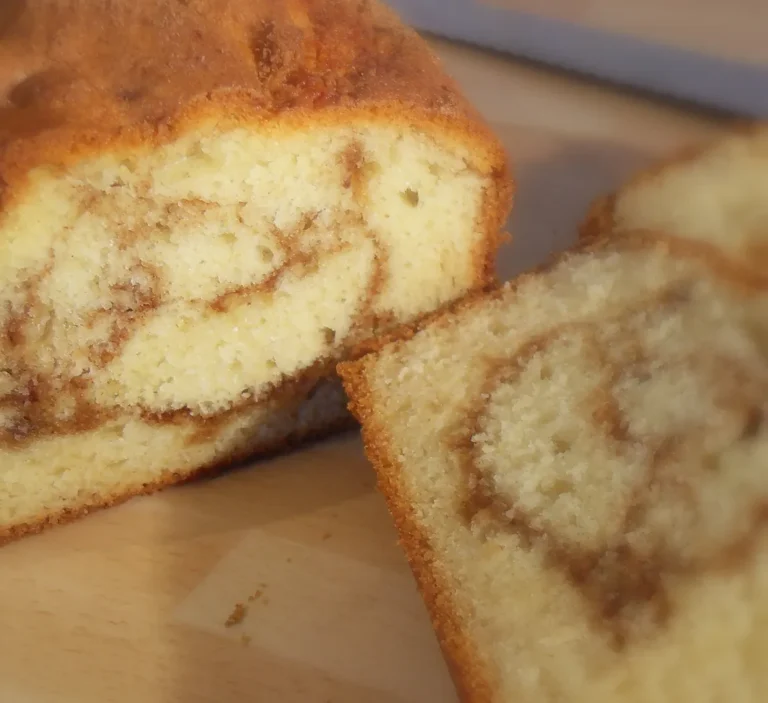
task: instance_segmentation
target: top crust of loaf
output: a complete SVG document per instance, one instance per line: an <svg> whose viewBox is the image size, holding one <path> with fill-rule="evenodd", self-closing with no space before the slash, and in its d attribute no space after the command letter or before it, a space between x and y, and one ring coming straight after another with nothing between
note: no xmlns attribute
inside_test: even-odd
<svg viewBox="0 0 768 703"><path fill-rule="evenodd" d="M73 161L103 150L152 148L212 122L221 127L255 124L278 132L298 130L317 123L342 124L361 119L425 127L472 146L473 168L495 176L504 202L510 198L504 150L417 34L402 25L394 13L372 0L64 0L4 0L0 5L0 206L5 206L21 192L30 170L41 165L63 168Z"/></svg>

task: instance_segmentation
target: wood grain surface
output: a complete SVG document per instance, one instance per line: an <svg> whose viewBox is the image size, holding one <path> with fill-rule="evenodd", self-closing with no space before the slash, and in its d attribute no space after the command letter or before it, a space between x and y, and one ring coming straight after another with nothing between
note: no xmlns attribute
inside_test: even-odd
<svg viewBox="0 0 768 703"><path fill-rule="evenodd" d="M450 703L456 699L432 632L355 433L283 457L245 467L214 480L163 492L0 549L0 703ZM714 134L724 126L705 116L695 115L473 51L438 43L446 64L502 136L513 158L519 184L516 212L510 224L516 242L500 257L500 271L505 278L533 265L549 252L567 246L590 199L620 182L630 171L671 150Z"/></svg>

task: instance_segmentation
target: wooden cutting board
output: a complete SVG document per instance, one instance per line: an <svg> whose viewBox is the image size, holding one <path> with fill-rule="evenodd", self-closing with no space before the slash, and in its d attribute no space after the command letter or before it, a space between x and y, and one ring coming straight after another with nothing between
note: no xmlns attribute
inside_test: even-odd
<svg viewBox="0 0 768 703"><path fill-rule="evenodd" d="M456 699L434 637L355 433L292 454L250 466L212 481L166 491L0 549L0 703L449 703ZM575 227L591 198L619 183L631 170L671 150L724 128L705 116L689 114L472 51L436 44L451 71L502 136L513 157L519 185L516 211L510 225L517 242L500 257L500 272L507 278L572 241Z"/></svg>

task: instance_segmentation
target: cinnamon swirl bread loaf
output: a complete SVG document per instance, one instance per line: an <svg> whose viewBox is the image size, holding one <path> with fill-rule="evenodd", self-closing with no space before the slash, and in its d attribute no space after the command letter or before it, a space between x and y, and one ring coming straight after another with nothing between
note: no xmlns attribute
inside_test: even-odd
<svg viewBox="0 0 768 703"><path fill-rule="evenodd" d="M369 337L486 286L511 195L503 150L421 40L373 0L3 0L0 8L0 541L250 455L269 451L350 421L333 365Z"/></svg>
<svg viewBox="0 0 768 703"><path fill-rule="evenodd" d="M437 317L417 333L340 368L371 458L464 699L473 703L756 703L768 697L768 464L768 291L707 252L676 239L627 233L622 237L583 245L546 268Z"/></svg>
<svg viewBox="0 0 768 703"><path fill-rule="evenodd" d="M615 193L599 198L593 205L582 227L582 238L592 238L603 235L617 236L638 230L658 231L696 242L698 247L718 254L723 264L733 267L764 286L768 281L768 126L758 125L748 129L717 138L706 144L695 146L638 174Z"/></svg>

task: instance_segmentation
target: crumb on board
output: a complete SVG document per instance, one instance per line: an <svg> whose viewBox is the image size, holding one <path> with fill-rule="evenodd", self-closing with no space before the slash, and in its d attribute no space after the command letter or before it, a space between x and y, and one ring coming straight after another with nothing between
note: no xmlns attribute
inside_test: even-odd
<svg viewBox="0 0 768 703"><path fill-rule="evenodd" d="M253 602L257 600L262 597L263 593L263 589L257 589L253 594L248 597L248 602Z"/></svg>
<svg viewBox="0 0 768 703"><path fill-rule="evenodd" d="M244 633L243 633L240 638L243 645L244 646L248 646L251 642L252 638L248 635Z"/></svg>
<svg viewBox="0 0 768 703"><path fill-rule="evenodd" d="M332 537L332 533L328 531L324 533L323 534L321 539L324 541L329 539Z"/></svg>
<svg viewBox="0 0 768 703"><path fill-rule="evenodd" d="M225 627L229 628L239 624L244 620L247 612L247 607L242 603L236 603L232 611L224 623Z"/></svg>

